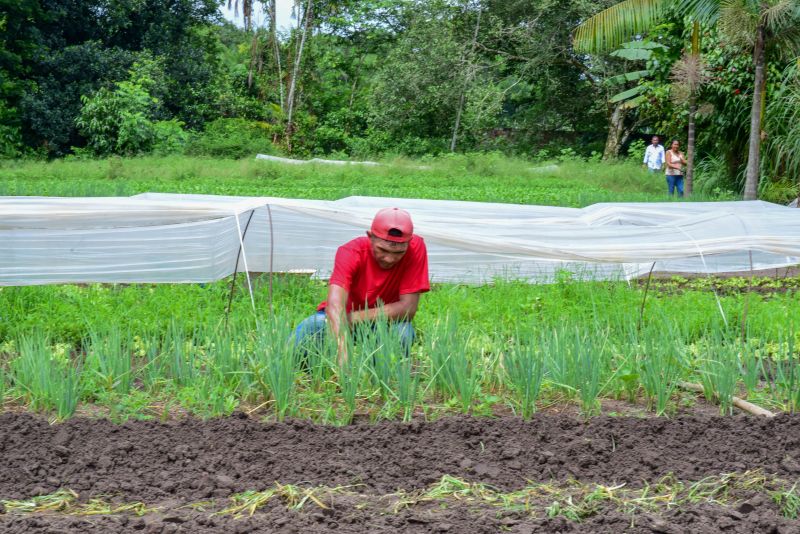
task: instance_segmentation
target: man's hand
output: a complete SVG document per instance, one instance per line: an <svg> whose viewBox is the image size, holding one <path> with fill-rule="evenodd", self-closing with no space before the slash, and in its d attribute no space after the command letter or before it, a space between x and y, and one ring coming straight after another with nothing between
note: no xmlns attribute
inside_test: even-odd
<svg viewBox="0 0 800 534"><path fill-rule="evenodd" d="M395 320L410 321L414 318L417 310L420 297L420 293L401 294L398 301L380 307L376 307L352 312L348 315L349 323L354 324L366 321L373 321L379 318L384 318L391 321Z"/></svg>

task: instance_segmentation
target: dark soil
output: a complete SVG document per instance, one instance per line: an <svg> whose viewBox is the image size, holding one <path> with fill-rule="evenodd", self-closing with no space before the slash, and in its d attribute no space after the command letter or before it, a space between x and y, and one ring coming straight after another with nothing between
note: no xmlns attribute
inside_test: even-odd
<svg viewBox="0 0 800 534"><path fill-rule="evenodd" d="M550 518L463 502L417 504L395 513L382 496L401 490L409 492L429 486L445 475L488 484L502 491L518 490L532 482L575 480L638 487L670 473L685 481L756 469L792 481L800 478L800 417L782 415L775 418L686 416L673 419L598 417L587 422L564 416L538 416L528 423L514 418L491 419L447 418L436 422L384 423L336 428L303 422L261 423L242 415L207 421L188 419L176 423L130 422L119 425L103 420L77 418L54 426L37 416L7 413L0 416L0 499L22 499L70 487L85 499L102 495L119 502L141 501L163 510L140 519L132 516L74 517L62 515L0 515L0 532L176 532L247 532L256 531L315 532L685 532L800 532L800 522L781 518L775 505L759 494L737 509L707 504L682 506L663 515L625 515L614 509L601 510L579 524L560 517ZM270 488L276 481L282 484L339 486L356 485L358 493L375 499L368 507L341 499L330 511L311 506L295 512L275 501L249 518L235 519L180 506L210 499L225 501L233 493Z"/></svg>

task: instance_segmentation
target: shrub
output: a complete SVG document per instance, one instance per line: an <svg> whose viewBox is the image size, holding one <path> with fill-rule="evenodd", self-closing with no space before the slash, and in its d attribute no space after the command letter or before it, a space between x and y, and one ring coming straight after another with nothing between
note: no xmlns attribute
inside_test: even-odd
<svg viewBox="0 0 800 534"><path fill-rule="evenodd" d="M188 144L185 152L190 155L201 155L222 158L235 158L252 157L259 153L273 153L272 137L277 133L277 127L267 122L251 121L239 118L221 118L209 123L203 132L195 136Z"/></svg>
<svg viewBox="0 0 800 534"><path fill-rule="evenodd" d="M153 151L159 154L168 154L179 153L183 151L190 137L189 133L183 129L184 123L175 119L164 121L159 121L152 124L154 137Z"/></svg>

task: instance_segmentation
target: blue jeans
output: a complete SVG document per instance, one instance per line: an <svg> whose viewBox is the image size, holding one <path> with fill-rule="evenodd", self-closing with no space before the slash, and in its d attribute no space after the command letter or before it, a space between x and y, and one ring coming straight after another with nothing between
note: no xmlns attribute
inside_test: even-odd
<svg viewBox="0 0 800 534"><path fill-rule="evenodd" d="M668 191L670 196L674 195L674 191L677 187L679 197L683 197L684 191L683 183L684 179L682 175L666 175L666 179L668 187Z"/></svg>
<svg viewBox="0 0 800 534"><path fill-rule="evenodd" d="M327 327L326 315L324 311L319 311L304 320L296 327L294 334L294 347L301 347L306 346L311 343L318 345L322 344L324 339ZM391 323L392 327L398 336L401 343L407 354L415 338L415 331L410 321L396 321Z"/></svg>

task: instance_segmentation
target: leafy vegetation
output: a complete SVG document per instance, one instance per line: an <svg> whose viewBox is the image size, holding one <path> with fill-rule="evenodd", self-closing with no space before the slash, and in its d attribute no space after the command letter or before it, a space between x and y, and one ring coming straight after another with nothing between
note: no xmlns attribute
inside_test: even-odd
<svg viewBox="0 0 800 534"><path fill-rule="evenodd" d="M708 194L716 190L740 193L748 175L748 196L756 194L754 174L760 172L759 197L784 202L797 195L796 119L796 0L762 2L624 2L613 6L610 0L567 2L557 8L523 1L454 3L437 0L394 2L360 0L333 5L317 0L296 3L292 28L279 27L270 0L247 0L239 26L220 17L221 0L193 0L125 2L118 0L4 2L0 37L0 159L156 154L183 154L230 158L254 156L256 152L366 158L497 151L540 160L567 155L612 160L626 154L641 159L641 142L653 134L690 141L689 160L697 162L696 189ZM765 157L749 149L763 137Z"/></svg>

